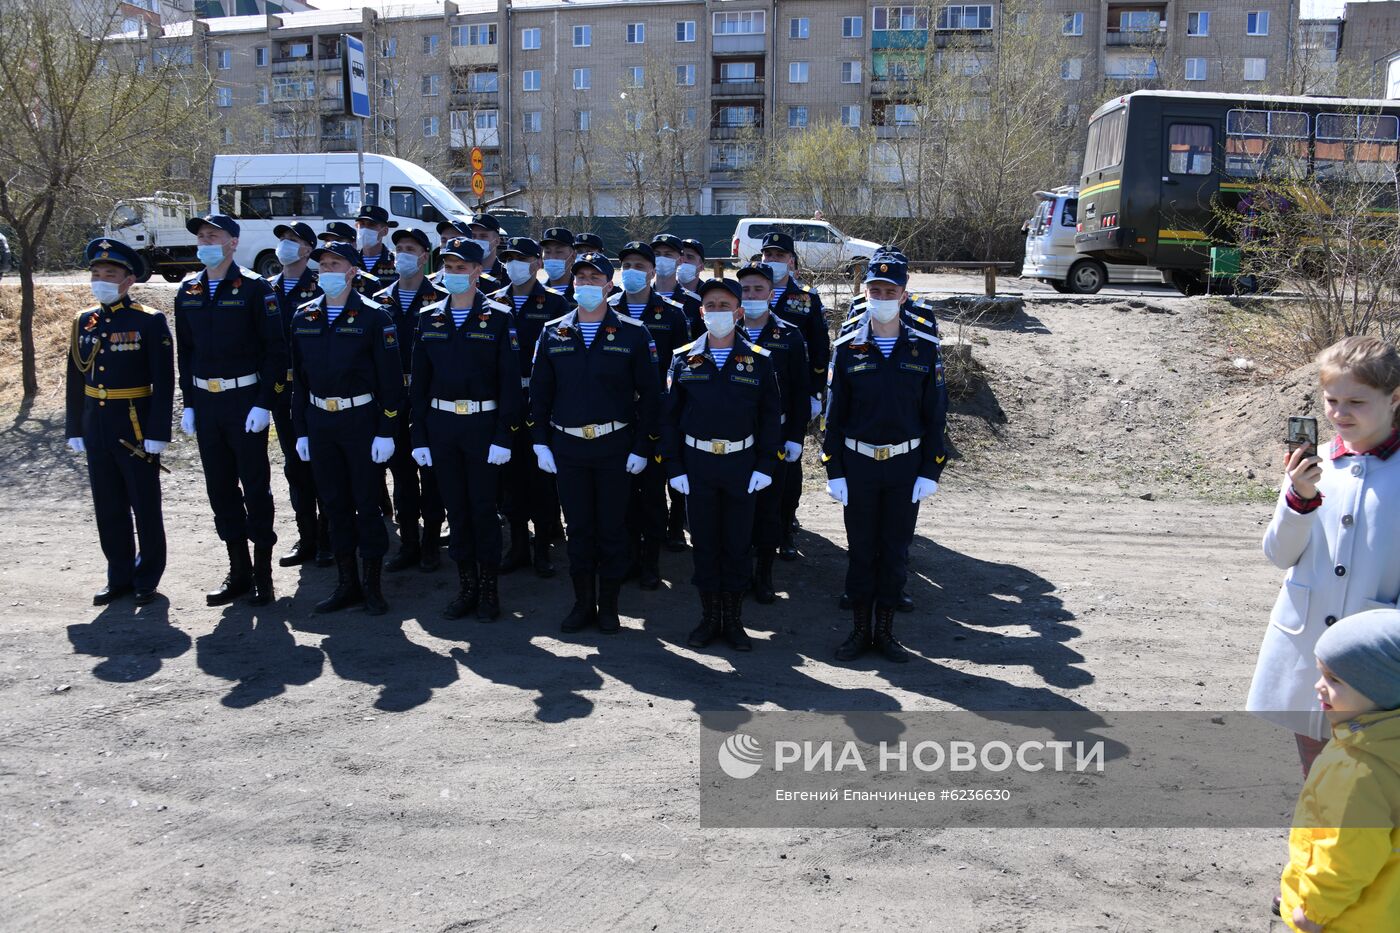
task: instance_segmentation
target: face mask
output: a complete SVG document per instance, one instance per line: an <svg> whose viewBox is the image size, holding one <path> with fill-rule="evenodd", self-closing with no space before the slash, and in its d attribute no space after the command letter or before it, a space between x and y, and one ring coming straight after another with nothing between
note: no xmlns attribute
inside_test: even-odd
<svg viewBox="0 0 1400 933"><path fill-rule="evenodd" d="M197 257L202 264L208 268L212 268L216 267L224 261L225 256L223 246L211 244L197 246Z"/></svg>
<svg viewBox="0 0 1400 933"><path fill-rule="evenodd" d="M531 262L519 260L513 260L505 263L508 276L513 284L518 285L524 284L534 278L534 273L531 268Z"/></svg>
<svg viewBox="0 0 1400 933"><path fill-rule="evenodd" d="M788 264L784 262L774 261L764 261L764 263L772 272L775 283L783 280L788 276L789 270Z"/></svg>
<svg viewBox="0 0 1400 933"><path fill-rule="evenodd" d="M635 294L646 288L649 276L641 269L624 269L621 273L621 285L624 291L630 294Z"/></svg>
<svg viewBox="0 0 1400 933"><path fill-rule="evenodd" d="M483 258L483 262L491 255L491 247L488 241L480 239L472 239L471 241L481 248Z"/></svg>
<svg viewBox="0 0 1400 933"><path fill-rule="evenodd" d="M320 272L318 278L318 283L325 294L330 298L338 297L348 286L348 278L346 273Z"/></svg>
<svg viewBox="0 0 1400 933"><path fill-rule="evenodd" d="M703 312L704 324L710 336L721 339L726 337L733 332L735 325L735 320L732 312L726 311L707 311Z"/></svg>
<svg viewBox="0 0 1400 933"><path fill-rule="evenodd" d="M692 263L685 262L678 265L676 271L679 280L683 282L690 282L695 280L698 275L698 266Z"/></svg>
<svg viewBox="0 0 1400 933"><path fill-rule="evenodd" d="M555 281L559 279L564 275L565 269L565 261L561 259L545 259L543 262L543 267L550 281Z"/></svg>
<svg viewBox="0 0 1400 933"><path fill-rule="evenodd" d="M668 278L677 272L677 260L671 257L657 256L655 265L656 273L659 278Z"/></svg>
<svg viewBox="0 0 1400 933"><path fill-rule="evenodd" d="M119 286L115 283L104 281L91 281L90 286L94 298L104 305L114 304L120 297Z"/></svg>
<svg viewBox="0 0 1400 933"><path fill-rule="evenodd" d="M444 273L441 284L449 293L455 295L464 293L471 288L473 280L471 274L461 273Z"/></svg>
<svg viewBox="0 0 1400 933"><path fill-rule="evenodd" d="M292 240L287 239L279 240L276 250L276 255L279 262L284 265L287 265L297 261L300 257L300 244Z"/></svg>
<svg viewBox="0 0 1400 933"><path fill-rule="evenodd" d="M868 298L866 305L874 319L882 323L887 323L898 316L900 308L900 301L892 299L880 299Z"/></svg>
<svg viewBox="0 0 1400 933"><path fill-rule="evenodd" d="M397 252L395 255L395 268L397 273L402 277L411 277L417 273L420 267L420 259L416 254L404 252Z"/></svg>
<svg viewBox="0 0 1400 933"><path fill-rule="evenodd" d="M376 246L379 242L379 235L377 231L367 228L360 228L357 232L357 242L358 248L362 250Z"/></svg>
<svg viewBox="0 0 1400 933"><path fill-rule="evenodd" d="M742 305L743 313L746 318L752 320L760 318L769 311L769 304L767 300L758 299L754 300L743 300Z"/></svg>
<svg viewBox="0 0 1400 933"><path fill-rule="evenodd" d="M308 260L307 266L310 270L314 271L319 270L319 263L314 260Z"/></svg>
<svg viewBox="0 0 1400 933"><path fill-rule="evenodd" d="M596 310L603 301L604 291L602 286L588 285L576 285L574 289L574 297L580 307L588 311Z"/></svg>

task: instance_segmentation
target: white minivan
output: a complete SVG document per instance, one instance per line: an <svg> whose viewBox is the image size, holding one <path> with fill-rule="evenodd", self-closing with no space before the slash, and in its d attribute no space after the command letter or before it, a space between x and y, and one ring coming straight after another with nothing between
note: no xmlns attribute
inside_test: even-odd
<svg viewBox="0 0 1400 933"><path fill-rule="evenodd" d="M280 154L216 155L210 185L212 212L227 214L239 222L241 229L235 261L267 277L280 270L275 254L277 242L272 229L283 222L306 221L319 233L328 221L341 220L353 225L360 208L360 177L356 153L321 153L313 154ZM431 242L437 242L436 224L443 219L470 221L471 211L431 173L408 160L368 153L364 155L364 201L384 207L401 228L416 228L426 232Z"/></svg>
<svg viewBox="0 0 1400 933"><path fill-rule="evenodd" d="M800 269L815 272L838 271L853 271L868 259L880 244L846 235L825 221L775 218L743 218L738 223L733 239L732 247L735 260L742 264L761 251L761 240L770 232L786 233L793 238Z"/></svg>
<svg viewBox="0 0 1400 933"><path fill-rule="evenodd" d="M1077 225L1078 187L1064 186L1034 193L1040 200L1036 211L1027 223L1024 261L1021 277L1037 279L1064 293L1095 294L1106 284L1164 284L1161 271L1147 266L1105 264L1094 258L1082 256L1076 252L1074 239Z"/></svg>

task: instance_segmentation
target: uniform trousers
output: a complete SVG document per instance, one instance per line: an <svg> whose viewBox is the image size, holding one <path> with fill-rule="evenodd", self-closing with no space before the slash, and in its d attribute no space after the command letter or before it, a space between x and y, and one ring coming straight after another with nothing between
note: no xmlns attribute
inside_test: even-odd
<svg viewBox="0 0 1400 933"><path fill-rule="evenodd" d="M267 431L252 433L245 430L248 412L258 401L256 385L214 393L196 388L194 400L196 436L209 500L214 513L216 532L221 540L235 545L249 540L256 546L272 547L276 542Z"/></svg>
<svg viewBox="0 0 1400 933"><path fill-rule="evenodd" d="M158 466L134 456L119 443L122 438L140 448L130 421L128 403L110 400L101 408L89 398L84 416L83 437L100 545L107 562L107 583L114 588L156 589L166 567L167 551L162 513ZM131 401L139 419L144 419L149 405L148 398Z"/></svg>
<svg viewBox="0 0 1400 933"><path fill-rule="evenodd" d="M430 408L427 415L427 434L438 485L450 524L449 556L455 561L479 564L482 570L493 573L499 570L502 545L501 531L496 509L501 467L487 463L488 451L497 428L496 413L490 412L462 415Z"/></svg>
<svg viewBox="0 0 1400 933"><path fill-rule="evenodd" d="M383 468L371 460L371 449L378 425L379 407L374 403L334 412L313 408L308 411L308 433L311 462L319 495L328 517L332 550L338 557L353 556L357 548L362 558L381 559L388 549L388 536L380 508Z"/></svg>
<svg viewBox="0 0 1400 933"><path fill-rule="evenodd" d="M557 486L564 517L571 574L596 574L600 579L620 581L625 575L628 563L627 513L633 476L624 469L633 444L633 428L626 428L604 437L588 440L554 431L551 447L558 469Z"/></svg>
<svg viewBox="0 0 1400 933"><path fill-rule="evenodd" d="M682 454L690 489L687 502L694 570L692 582L702 592L741 592L748 586L750 577L749 552L753 534L757 495L746 492L757 460L753 448L733 454L712 454L687 446Z"/></svg>
<svg viewBox="0 0 1400 933"><path fill-rule="evenodd" d="M896 605L907 578L909 548L914 531L917 509L911 499L920 461L916 453L905 453L880 462L850 450L841 453L848 489L848 506L843 510L847 535L848 565L846 592L855 605L875 602L888 606Z"/></svg>

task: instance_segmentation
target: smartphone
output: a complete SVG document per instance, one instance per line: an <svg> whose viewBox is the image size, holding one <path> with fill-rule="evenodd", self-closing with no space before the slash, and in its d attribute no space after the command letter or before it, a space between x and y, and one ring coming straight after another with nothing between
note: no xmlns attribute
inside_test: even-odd
<svg viewBox="0 0 1400 933"><path fill-rule="evenodd" d="M1317 451L1318 441L1318 426L1316 417L1290 417L1288 421L1286 441L1289 453L1304 445L1310 445L1313 451Z"/></svg>

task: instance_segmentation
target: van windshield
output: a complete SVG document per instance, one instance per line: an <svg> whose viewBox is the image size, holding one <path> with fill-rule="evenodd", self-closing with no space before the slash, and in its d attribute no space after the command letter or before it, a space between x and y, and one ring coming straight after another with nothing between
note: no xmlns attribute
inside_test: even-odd
<svg viewBox="0 0 1400 933"><path fill-rule="evenodd" d="M1126 108L1120 108L1101 115L1089 125L1083 169L1085 175L1120 164L1123 158L1125 141L1124 132L1126 117Z"/></svg>
<svg viewBox="0 0 1400 933"><path fill-rule="evenodd" d="M422 190L432 202L442 212L456 215L469 216L469 212L465 204L452 193L440 185L434 184L423 184Z"/></svg>

